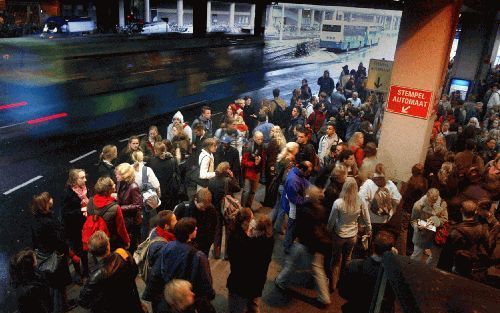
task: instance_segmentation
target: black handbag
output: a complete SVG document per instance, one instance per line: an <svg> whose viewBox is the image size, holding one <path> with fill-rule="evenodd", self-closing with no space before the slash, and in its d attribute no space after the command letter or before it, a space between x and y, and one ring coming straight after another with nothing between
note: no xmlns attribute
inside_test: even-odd
<svg viewBox="0 0 500 313"><path fill-rule="evenodd" d="M64 259L64 254L60 254L55 251L51 253L44 253L38 250L35 250L36 257L38 270L45 274L51 275L56 273L61 266Z"/></svg>

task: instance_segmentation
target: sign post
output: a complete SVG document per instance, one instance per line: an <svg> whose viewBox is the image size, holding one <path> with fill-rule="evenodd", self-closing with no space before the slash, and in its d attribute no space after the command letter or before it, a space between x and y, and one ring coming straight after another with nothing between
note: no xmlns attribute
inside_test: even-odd
<svg viewBox="0 0 500 313"><path fill-rule="evenodd" d="M386 111L390 112L414 117L423 119L427 119L432 101L432 92L430 91L417 89L406 87L391 85L389 95Z"/></svg>
<svg viewBox="0 0 500 313"><path fill-rule="evenodd" d="M393 61L382 60L374 59L370 59L370 62L368 71L367 86L366 88L374 91L381 92L388 92L390 84L392 73L392 69Z"/></svg>

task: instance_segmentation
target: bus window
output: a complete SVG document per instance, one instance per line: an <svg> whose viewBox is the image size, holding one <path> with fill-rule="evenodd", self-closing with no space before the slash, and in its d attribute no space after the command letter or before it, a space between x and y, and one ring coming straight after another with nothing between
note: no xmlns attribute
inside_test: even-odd
<svg viewBox="0 0 500 313"><path fill-rule="evenodd" d="M331 32L341 32L341 25L323 25L322 31Z"/></svg>

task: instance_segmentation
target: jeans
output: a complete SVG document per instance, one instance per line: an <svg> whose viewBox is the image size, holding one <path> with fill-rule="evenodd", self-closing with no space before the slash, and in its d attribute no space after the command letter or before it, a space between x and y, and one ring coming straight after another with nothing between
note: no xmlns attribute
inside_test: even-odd
<svg viewBox="0 0 500 313"><path fill-rule="evenodd" d="M315 283L316 290L318 294L318 300L325 304L330 304L330 296L328 286L328 282L323 265L324 261L323 255L319 253L312 254L308 252L307 248L303 245L299 243L295 243L292 248L290 254L286 259L285 266L276 278L276 283L281 287L286 288L289 280L295 269L304 269L311 270Z"/></svg>
<svg viewBox="0 0 500 313"><path fill-rule="evenodd" d="M283 244L284 249L286 254L288 254L296 237L296 220L289 217L284 241Z"/></svg>
<svg viewBox="0 0 500 313"><path fill-rule="evenodd" d="M244 180L244 185L241 197L241 204L243 207L247 207L252 208L252 204L254 200L255 196L255 194L259 186L259 178L258 176L256 181L255 181L247 179Z"/></svg>
<svg viewBox="0 0 500 313"><path fill-rule="evenodd" d="M334 232L333 237L332 257L331 266L333 268L332 279L332 287L335 289L339 279L340 275L346 267L346 265L350 263L354 246L356 242L356 236L348 238L343 238L339 236Z"/></svg>
<svg viewBox="0 0 500 313"><path fill-rule="evenodd" d="M260 311L259 305L260 301L260 298L252 298L250 299L242 297L230 291L228 298L228 309L229 313L246 313L244 312L253 313L259 313Z"/></svg>
<svg viewBox="0 0 500 313"><path fill-rule="evenodd" d="M425 263L433 268L435 268L436 267L439 260L440 252L441 254L441 247L434 245L430 246L431 254L427 259ZM419 261L421 260L424 253L425 249L420 247L416 245L414 245L414 249L413 253L410 258L413 260Z"/></svg>

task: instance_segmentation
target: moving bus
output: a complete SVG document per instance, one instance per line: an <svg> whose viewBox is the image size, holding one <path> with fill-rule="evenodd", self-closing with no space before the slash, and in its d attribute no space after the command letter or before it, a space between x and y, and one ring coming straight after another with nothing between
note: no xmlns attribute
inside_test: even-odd
<svg viewBox="0 0 500 313"><path fill-rule="evenodd" d="M364 22L353 22L334 20L325 20L321 26L320 37L320 48L325 48L329 50L334 50L347 51L353 49L363 48L362 47L375 45L379 43L381 34L383 27L377 24Z"/></svg>

